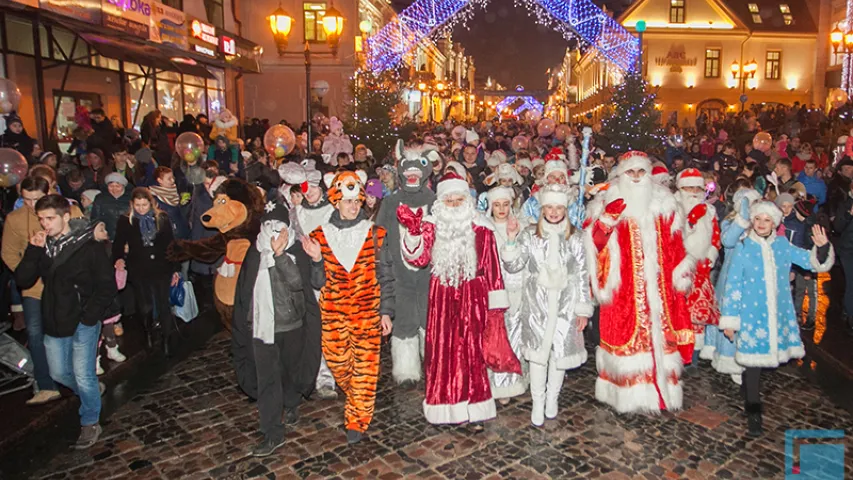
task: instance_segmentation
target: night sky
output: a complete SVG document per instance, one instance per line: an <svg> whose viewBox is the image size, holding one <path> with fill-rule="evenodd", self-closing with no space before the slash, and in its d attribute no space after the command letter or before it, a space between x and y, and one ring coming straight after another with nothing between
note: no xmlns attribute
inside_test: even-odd
<svg viewBox="0 0 853 480"><path fill-rule="evenodd" d="M547 27L537 25L534 18L528 16L528 11L524 6L515 7L512 0L492 0L485 10L476 6L474 16L468 23L469 30L457 25L452 37L466 48L466 53L474 57L478 80L490 76L507 88L513 88L520 83L528 89L542 89L546 87L546 69L559 64L568 44L561 35ZM605 2L609 8L619 12L631 0L609 0ZM412 2L405 0L396 0L391 3L399 11ZM597 5L602 3L596 0Z"/></svg>

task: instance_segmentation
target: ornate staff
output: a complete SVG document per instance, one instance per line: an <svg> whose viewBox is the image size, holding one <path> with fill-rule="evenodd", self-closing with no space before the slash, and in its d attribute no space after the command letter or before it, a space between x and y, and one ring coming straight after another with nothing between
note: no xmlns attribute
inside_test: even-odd
<svg viewBox="0 0 853 480"><path fill-rule="evenodd" d="M582 131L583 138L578 189L578 197L576 201L570 208L569 214L571 223L578 229L582 229L585 216L584 204L586 176L590 151L589 148L589 141L593 130L589 127L584 127Z"/></svg>

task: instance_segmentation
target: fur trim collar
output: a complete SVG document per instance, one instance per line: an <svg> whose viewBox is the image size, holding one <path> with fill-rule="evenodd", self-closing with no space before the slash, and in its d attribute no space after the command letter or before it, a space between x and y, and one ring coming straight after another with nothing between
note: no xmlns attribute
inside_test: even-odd
<svg viewBox="0 0 853 480"><path fill-rule="evenodd" d="M215 120L215 124L218 128L223 129L228 129L233 127L237 125L238 124L237 119L233 118L229 121L224 122L219 119Z"/></svg>

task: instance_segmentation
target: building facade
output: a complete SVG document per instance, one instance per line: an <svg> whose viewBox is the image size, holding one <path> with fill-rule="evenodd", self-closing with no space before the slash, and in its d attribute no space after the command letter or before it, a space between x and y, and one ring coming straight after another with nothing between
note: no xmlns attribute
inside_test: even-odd
<svg viewBox="0 0 853 480"><path fill-rule="evenodd" d="M663 112L662 119L692 122L701 112L711 118L760 103L824 103L823 87L816 89L814 85L823 85L826 66L814 52L819 51L818 26L813 16L818 9L805 0L637 0L617 19L624 26L635 33L638 21L645 21L646 29L642 35L642 71L645 78L657 91L657 107ZM608 89L621 82L622 73L609 64L596 58L594 51L588 51L576 64L578 109L574 114L576 120L590 114L595 118L600 116L608 99Z"/></svg>
<svg viewBox="0 0 853 480"><path fill-rule="evenodd" d="M241 25L231 0L169 0L165 3L145 0L131 2L123 0L82 0L71 5L61 0L17 0L0 2L0 45L2 76L15 81L23 95L18 111L28 132L47 148L64 151L73 140L76 108L103 108L116 125L139 127L145 114L154 109L179 122L185 114L205 114L214 119L224 107L239 115L242 109L241 86L243 76L259 72L257 45L240 36Z"/></svg>

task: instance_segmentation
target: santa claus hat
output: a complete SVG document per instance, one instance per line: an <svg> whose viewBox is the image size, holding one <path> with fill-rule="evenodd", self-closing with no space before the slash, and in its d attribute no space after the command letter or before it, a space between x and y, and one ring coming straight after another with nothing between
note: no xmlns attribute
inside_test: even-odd
<svg viewBox="0 0 853 480"><path fill-rule="evenodd" d="M702 174L698 169L692 168L687 168L678 174L676 178L676 188L681 189L687 187L697 187L704 188L705 184L704 178Z"/></svg>
<svg viewBox="0 0 853 480"><path fill-rule="evenodd" d="M487 165L494 168L507 162L507 155L501 150L495 150L488 156L487 161Z"/></svg>
<svg viewBox="0 0 853 480"><path fill-rule="evenodd" d="M652 178L654 182L664 186L669 186L671 182L671 177L667 168L663 166L655 166L652 170Z"/></svg>
<svg viewBox="0 0 853 480"><path fill-rule="evenodd" d="M533 162L528 158L523 158L521 159L517 159L515 163L516 168L524 167L532 171L533 167Z"/></svg>
<svg viewBox="0 0 853 480"><path fill-rule="evenodd" d="M650 158L646 153L638 151L629 151L618 158L618 164L614 170L616 176L620 175L630 170L638 169L642 169L648 172L652 171Z"/></svg>
<svg viewBox="0 0 853 480"><path fill-rule="evenodd" d="M549 153L545 155L545 161L558 160L565 160L566 157L563 151L557 147L553 147Z"/></svg>
<svg viewBox="0 0 853 480"><path fill-rule="evenodd" d="M457 161L449 161L445 167L445 171L449 168L453 170L458 176L465 178L467 173L467 171L463 165Z"/></svg>
<svg viewBox="0 0 853 480"><path fill-rule="evenodd" d="M775 226L778 226L782 220L782 212L773 202L761 200L750 206L749 215L750 213L750 220L754 220L758 215L765 214L771 218Z"/></svg>
<svg viewBox="0 0 853 480"><path fill-rule="evenodd" d="M568 170L567 166L563 161L559 160L550 160L545 163L545 172L544 177L546 178L552 173L557 172L562 173L568 180Z"/></svg>
<svg viewBox="0 0 853 480"><path fill-rule="evenodd" d="M570 198L570 193L567 186L558 184L544 186L538 193L539 201L542 206L549 205L568 206Z"/></svg>
<svg viewBox="0 0 853 480"><path fill-rule="evenodd" d="M437 185L437 189L436 194L439 199L452 194L471 195L467 181L460 176L453 172L447 172L442 178L442 179Z"/></svg>

